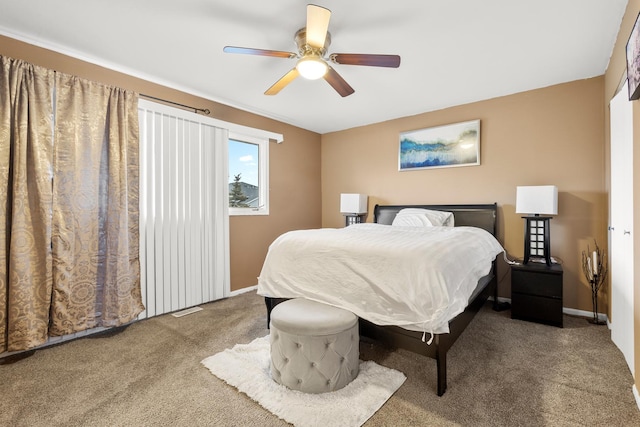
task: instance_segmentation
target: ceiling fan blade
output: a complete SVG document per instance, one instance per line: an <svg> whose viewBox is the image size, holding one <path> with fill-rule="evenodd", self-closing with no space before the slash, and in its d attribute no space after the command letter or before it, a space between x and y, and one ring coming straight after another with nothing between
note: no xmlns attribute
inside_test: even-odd
<svg viewBox="0 0 640 427"><path fill-rule="evenodd" d="M312 4L307 5L307 13L306 36L307 44L313 47L321 49L324 48L329 23L331 15L331 10Z"/></svg>
<svg viewBox="0 0 640 427"><path fill-rule="evenodd" d="M355 65L372 66L396 68L399 67L401 58L397 55L358 54L351 54L335 53L330 55L330 60L335 63L347 65Z"/></svg>
<svg viewBox="0 0 640 427"><path fill-rule="evenodd" d="M297 57L296 53L280 51L250 48L231 46L225 46L222 50L226 53L230 53L245 54L254 55L275 57L286 58L293 58Z"/></svg>
<svg viewBox="0 0 640 427"><path fill-rule="evenodd" d="M324 79L343 97L349 96L356 91L329 65L327 73L324 75Z"/></svg>
<svg viewBox="0 0 640 427"><path fill-rule="evenodd" d="M286 86L299 76L299 71L295 67L287 73L275 83L266 91L265 90L265 95L275 95L278 93Z"/></svg>

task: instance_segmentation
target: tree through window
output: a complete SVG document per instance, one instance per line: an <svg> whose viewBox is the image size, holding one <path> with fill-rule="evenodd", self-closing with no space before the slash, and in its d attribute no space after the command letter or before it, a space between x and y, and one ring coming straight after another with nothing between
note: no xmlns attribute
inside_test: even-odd
<svg viewBox="0 0 640 427"><path fill-rule="evenodd" d="M267 171L268 165L268 140L230 134L229 139L229 206L231 215L268 214L268 175Z"/></svg>

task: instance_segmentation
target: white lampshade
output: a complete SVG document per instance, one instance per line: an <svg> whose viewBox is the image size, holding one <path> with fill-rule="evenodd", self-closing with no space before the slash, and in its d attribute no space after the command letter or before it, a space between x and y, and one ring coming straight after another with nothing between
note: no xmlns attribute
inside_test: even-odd
<svg viewBox="0 0 640 427"><path fill-rule="evenodd" d="M340 200L340 212L344 214L363 214L367 213L368 196L363 194L343 193Z"/></svg>
<svg viewBox="0 0 640 427"><path fill-rule="evenodd" d="M552 185L544 186L518 186L516 198L516 213L529 214L557 215L558 211L558 194L557 187Z"/></svg>

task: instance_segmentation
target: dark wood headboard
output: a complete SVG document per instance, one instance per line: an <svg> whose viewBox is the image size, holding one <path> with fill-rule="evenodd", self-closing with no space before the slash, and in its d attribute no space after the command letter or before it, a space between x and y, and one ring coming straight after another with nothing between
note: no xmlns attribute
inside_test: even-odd
<svg viewBox="0 0 640 427"><path fill-rule="evenodd" d="M497 203L492 204L459 205L376 205L374 209L374 222L384 224L391 225L396 215L401 209L408 208L419 208L444 211L452 212L454 216L454 220L455 226L472 226L482 228L496 236L496 223Z"/></svg>

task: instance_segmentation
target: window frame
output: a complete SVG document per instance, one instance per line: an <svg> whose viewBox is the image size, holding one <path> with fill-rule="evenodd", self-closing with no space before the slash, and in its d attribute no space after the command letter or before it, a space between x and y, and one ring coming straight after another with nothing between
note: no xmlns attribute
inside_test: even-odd
<svg viewBox="0 0 640 427"><path fill-rule="evenodd" d="M229 216L269 215L269 139L265 137L258 137L231 131L229 131L228 140L233 140L250 144L254 144L258 146L258 170L259 206L256 208L248 207L246 208L234 207L228 206ZM233 172L229 171L228 181ZM227 157L227 162L230 160Z"/></svg>

